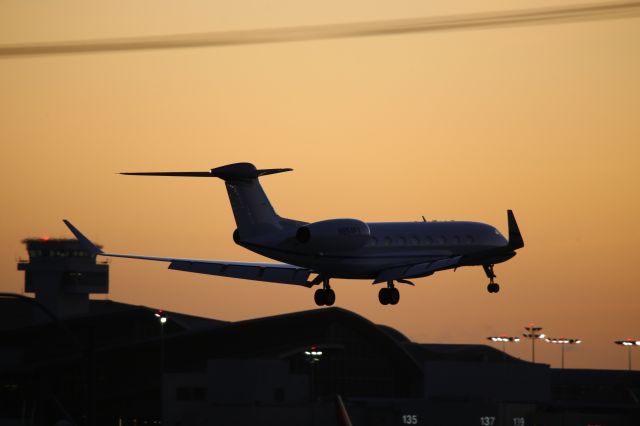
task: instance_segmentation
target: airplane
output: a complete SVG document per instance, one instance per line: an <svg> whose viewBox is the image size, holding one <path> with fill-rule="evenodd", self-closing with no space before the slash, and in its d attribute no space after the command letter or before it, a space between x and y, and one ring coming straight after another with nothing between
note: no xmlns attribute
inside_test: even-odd
<svg viewBox="0 0 640 426"><path fill-rule="evenodd" d="M311 223L281 217L275 212L258 178L291 170L290 168L257 169L252 163L234 163L202 172L126 172L122 175L220 178L225 182L237 228L233 233L233 242L249 250L282 263L258 263L148 256L103 252L67 220L63 220L72 233L92 255L150 260L169 263L169 269L234 278L308 287L323 285L314 292L314 301L319 306L332 306L337 298L329 283L332 278L373 280L372 284L387 284L379 290L378 298L381 305L396 305L400 299L400 294L394 283L414 285L411 279L429 276L439 271L468 266L482 266L489 280L488 293L498 293L501 287L495 281L494 265L511 259L525 245L512 210L507 210L508 240L494 227L485 223L465 221L425 221L403 222L366 222L351 218L328 219Z"/></svg>

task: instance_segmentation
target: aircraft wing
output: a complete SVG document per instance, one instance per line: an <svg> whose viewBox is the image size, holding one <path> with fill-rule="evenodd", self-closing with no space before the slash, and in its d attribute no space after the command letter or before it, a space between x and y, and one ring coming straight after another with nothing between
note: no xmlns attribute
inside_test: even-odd
<svg viewBox="0 0 640 426"><path fill-rule="evenodd" d="M307 280L312 271L308 269L286 264L264 263L234 262L212 261L202 261L186 259L172 259L170 264L169 269L235 278L276 283L298 285L306 287L313 287L312 283Z"/></svg>
<svg viewBox="0 0 640 426"><path fill-rule="evenodd" d="M422 277L430 275L437 271L454 268L460 265L461 256L456 256L435 260L430 262L426 262L387 269L378 274L373 284L395 280Z"/></svg>
<svg viewBox="0 0 640 426"><path fill-rule="evenodd" d="M312 283L308 281L308 277L313 271L309 269L286 264L268 263L239 262L162 257L147 256L127 254L109 253L104 252L94 244L67 220L63 221L80 242L84 248L94 255L148 260L165 262L169 262L169 269L250 280L284 284L298 285L306 287L313 287Z"/></svg>

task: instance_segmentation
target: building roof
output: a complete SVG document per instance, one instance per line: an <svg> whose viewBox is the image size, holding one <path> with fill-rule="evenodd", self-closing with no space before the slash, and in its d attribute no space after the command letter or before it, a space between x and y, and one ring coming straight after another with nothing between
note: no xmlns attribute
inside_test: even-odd
<svg viewBox="0 0 640 426"><path fill-rule="evenodd" d="M514 357L504 352L490 346L475 344L426 344L422 343L406 342L405 347L418 359L425 361L444 361L494 363L506 363L531 364L530 362Z"/></svg>

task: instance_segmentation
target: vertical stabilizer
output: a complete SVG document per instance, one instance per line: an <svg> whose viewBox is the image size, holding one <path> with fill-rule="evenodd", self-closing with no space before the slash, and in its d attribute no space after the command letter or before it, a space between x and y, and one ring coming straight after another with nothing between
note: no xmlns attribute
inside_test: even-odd
<svg viewBox="0 0 640 426"><path fill-rule="evenodd" d="M255 235L281 229L283 220L276 213L259 181L260 176L288 171L292 169L271 169L257 170L253 164L247 163L238 163L211 169L211 174L224 180L240 236L244 238L252 234Z"/></svg>

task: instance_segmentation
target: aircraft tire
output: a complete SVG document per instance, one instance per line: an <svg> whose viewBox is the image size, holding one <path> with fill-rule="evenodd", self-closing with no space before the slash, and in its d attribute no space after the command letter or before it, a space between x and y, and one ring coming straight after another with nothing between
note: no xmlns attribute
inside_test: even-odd
<svg viewBox="0 0 640 426"><path fill-rule="evenodd" d="M315 303L319 306L324 306L326 303L326 297L325 290L323 289L319 289L315 291L314 295L314 299Z"/></svg>
<svg viewBox="0 0 640 426"><path fill-rule="evenodd" d="M385 287L386 288L381 288L379 292L379 302L383 305L388 305L390 301L389 293L388 291L389 289Z"/></svg>
<svg viewBox="0 0 640 426"><path fill-rule="evenodd" d="M336 297L334 290L330 289L326 289L328 290L323 290L325 291L325 295L324 297L326 306L331 306L335 303Z"/></svg>
<svg viewBox="0 0 640 426"><path fill-rule="evenodd" d="M500 289L500 288L499 284L495 283L491 283L487 285L487 291L490 293L498 293Z"/></svg>
<svg viewBox="0 0 640 426"><path fill-rule="evenodd" d="M395 305L399 302L400 298L400 294L398 289L396 288L390 288L388 294L389 304L394 305Z"/></svg>

